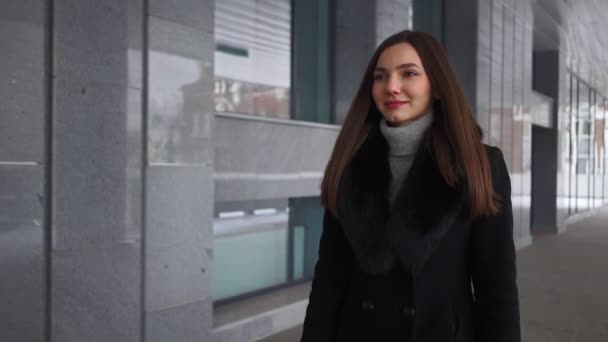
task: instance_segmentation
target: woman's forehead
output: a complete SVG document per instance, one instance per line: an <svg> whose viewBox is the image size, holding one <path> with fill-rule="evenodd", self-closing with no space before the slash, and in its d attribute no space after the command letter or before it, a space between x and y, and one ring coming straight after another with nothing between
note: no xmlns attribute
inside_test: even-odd
<svg viewBox="0 0 608 342"><path fill-rule="evenodd" d="M380 55L375 68L386 69L393 69L407 67L417 67L422 68L422 65L420 57L414 47L408 43L400 43L387 47Z"/></svg>

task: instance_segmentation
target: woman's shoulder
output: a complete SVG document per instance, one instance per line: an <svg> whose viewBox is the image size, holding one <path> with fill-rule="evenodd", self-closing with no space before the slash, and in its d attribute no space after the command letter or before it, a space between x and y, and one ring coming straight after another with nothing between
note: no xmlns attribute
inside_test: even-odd
<svg viewBox="0 0 608 342"><path fill-rule="evenodd" d="M488 158L491 164L493 169L497 166L499 166L495 164L503 162L504 164L504 156L502 150L498 147L486 144L483 144L484 147Z"/></svg>
<svg viewBox="0 0 608 342"><path fill-rule="evenodd" d="M496 186L497 182L503 183L510 180L509 177L509 173L502 150L498 147L485 144L483 145L486 151L491 169L492 178Z"/></svg>
<svg viewBox="0 0 608 342"><path fill-rule="evenodd" d="M482 145L483 145L487 153L490 155L496 151L501 152L500 148L499 148L495 146L483 143Z"/></svg>

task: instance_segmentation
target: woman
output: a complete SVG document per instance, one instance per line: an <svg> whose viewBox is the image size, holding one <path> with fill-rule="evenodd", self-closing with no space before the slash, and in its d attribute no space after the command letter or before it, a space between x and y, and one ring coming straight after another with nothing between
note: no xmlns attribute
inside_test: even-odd
<svg viewBox="0 0 608 342"><path fill-rule="evenodd" d="M497 148L483 145L481 133L454 73L440 44L431 36L422 32L403 31L388 38L379 46L370 61L336 143L322 182L322 203L326 209L319 253L303 329L302 342L400 341L405 342L520 342L519 312L509 175L501 151Z"/></svg>

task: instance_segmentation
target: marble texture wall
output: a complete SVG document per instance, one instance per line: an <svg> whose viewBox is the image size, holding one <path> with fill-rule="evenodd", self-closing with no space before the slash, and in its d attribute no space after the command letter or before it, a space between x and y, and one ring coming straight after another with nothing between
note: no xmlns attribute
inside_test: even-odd
<svg viewBox="0 0 608 342"><path fill-rule="evenodd" d="M0 340L21 342L32 341L43 341L45 310L46 310L44 256L43 250L44 238L43 203L42 199L44 174L42 164L26 164L23 160L0 161L0 303ZM0 114L4 117L7 113L0 109ZM2 97L8 93L2 93Z"/></svg>
<svg viewBox="0 0 608 342"><path fill-rule="evenodd" d="M213 103L214 21L214 1L179 1L149 0L148 25L148 120L147 145L148 157L146 169L146 239L144 251L145 263L145 295L144 312L146 341L208 341L212 339L212 308L211 289L213 237L212 228L214 188L213 181L213 150L211 142L214 117Z"/></svg>
<svg viewBox="0 0 608 342"><path fill-rule="evenodd" d="M141 59L134 58L142 47L142 2L138 0L113 0L101 2L90 0L57 0L51 12L54 19L53 64L53 166L53 216L50 270L51 280L50 303L51 341L135 341L141 339L141 237L141 129Z"/></svg>
<svg viewBox="0 0 608 342"><path fill-rule="evenodd" d="M294 121L263 119L254 119L243 116L225 114L216 116L215 127L216 136L214 140L215 152L215 202L256 200L312 196L319 196L321 178L339 130L337 126Z"/></svg>
<svg viewBox="0 0 608 342"><path fill-rule="evenodd" d="M47 33L46 24L47 19L45 1L22 1L12 0L0 2L0 92L0 341L42 341L45 330L44 320L46 308L45 286L46 282L44 253L45 237L44 205L45 201L44 181L45 119L47 99L45 65L47 61L47 53L44 48Z"/></svg>
<svg viewBox="0 0 608 342"><path fill-rule="evenodd" d="M42 1L10 1L0 4L0 45L5 52L0 57L2 97L0 135L0 294L0 341L209 341L212 337L210 288L212 243L213 155L210 142L213 119L213 2L174 2L137 0L84 1L57 0L49 4ZM44 205L52 201L52 222L44 222ZM47 200L44 187L45 179L54 183ZM47 156L52 156L52 165L44 165ZM53 74L51 84L44 77ZM51 146L44 146L48 136Z"/></svg>

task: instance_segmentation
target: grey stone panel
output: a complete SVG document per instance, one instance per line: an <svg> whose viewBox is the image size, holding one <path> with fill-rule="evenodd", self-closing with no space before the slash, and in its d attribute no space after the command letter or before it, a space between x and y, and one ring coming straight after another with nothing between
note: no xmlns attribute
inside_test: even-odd
<svg viewBox="0 0 608 342"><path fill-rule="evenodd" d="M0 327L0 340L20 342L31 341L43 341L44 303L43 290L45 284L43 274L44 265L43 246L43 166L10 166L2 165L0 169L0 303Z"/></svg>
<svg viewBox="0 0 608 342"><path fill-rule="evenodd" d="M126 84L128 75L126 60L129 37L128 36L128 10L127 3L121 0L100 1L88 0L81 1L75 0L63 0L55 2L55 42L54 57L55 61L54 70L56 78L61 81L65 80L85 86L92 81L102 83Z"/></svg>
<svg viewBox="0 0 608 342"><path fill-rule="evenodd" d="M238 328L225 330L216 334L216 342L242 342L253 341L269 335L274 332L273 329L273 316L265 316L256 319L239 324Z"/></svg>
<svg viewBox="0 0 608 342"><path fill-rule="evenodd" d="M160 18L204 31L210 34L214 31L214 11L215 5L214 1L184 0L177 1L155 0L149 0L149 12L151 16Z"/></svg>
<svg viewBox="0 0 608 342"><path fill-rule="evenodd" d="M209 323L212 321L212 304L209 298L204 300L195 302L170 308L164 310L147 313L146 336L146 342L186 341L203 342L215 342L211 327Z"/></svg>
<svg viewBox="0 0 608 342"><path fill-rule="evenodd" d="M99 85L91 85L83 92L79 85L56 82L55 90L55 125L54 140L56 155L54 159L55 187L55 208L56 226L54 232L56 246L62 249L93 247L106 242L112 243L123 239L126 195L128 153L126 124L128 114L140 117L141 113L127 113L126 108L127 89L123 86ZM136 147L139 142L135 141Z"/></svg>
<svg viewBox="0 0 608 342"><path fill-rule="evenodd" d="M55 1L54 63L53 104L54 121L53 126L54 222L52 234L51 293L51 340L56 341L135 341L140 339L142 319L141 280L141 135L141 59L137 59L136 47L141 45L141 27L143 10L140 0L126 2L119 0L101 1Z"/></svg>
<svg viewBox="0 0 608 342"><path fill-rule="evenodd" d="M5 161L18 161L43 162L43 145L44 109L45 100L44 91L44 79L41 71L13 70L13 66L4 64L0 60L0 69L6 69L0 71L3 81L0 85L0 93L2 97L2 104L0 108L0 116L2 120L0 127L0 160Z"/></svg>
<svg viewBox="0 0 608 342"><path fill-rule="evenodd" d="M46 33L45 23L46 13L44 0L26 1L4 1L0 3L0 77L0 335L0 341L31 342L44 341L45 298L44 293L44 187L44 150L45 86L44 69L45 61L44 41Z"/></svg>
<svg viewBox="0 0 608 342"><path fill-rule="evenodd" d="M52 341L78 342L83 341L101 342L112 341L130 342L140 340L141 308L140 294L141 289L140 256L141 252L138 241L124 241L106 245L97 248L89 247L84 250L53 250L52 309Z"/></svg>
<svg viewBox="0 0 608 342"><path fill-rule="evenodd" d="M196 27L189 26L185 24L168 20L161 17L149 16L149 50L156 51L205 63L212 63L215 44L213 33Z"/></svg>
<svg viewBox="0 0 608 342"><path fill-rule="evenodd" d="M213 188L211 167L203 166L152 165L148 169L147 228L146 243L146 298L145 309L147 326L164 336L173 336L172 340L189 331L193 332L207 331L211 326L211 308L209 303L211 294L212 254L213 239L211 221L213 214L212 208ZM183 340L197 340L194 334ZM196 315L187 315L192 310L196 310ZM202 320L201 315L207 318Z"/></svg>
<svg viewBox="0 0 608 342"><path fill-rule="evenodd" d="M228 201L256 199L281 198L318 195L321 176L324 170L339 130L337 126L307 124L298 122L249 119L217 115L216 120L215 135L215 201Z"/></svg>
<svg viewBox="0 0 608 342"><path fill-rule="evenodd" d="M0 48L2 52L0 56L0 122L0 161L36 161L41 162L43 158L43 145L44 105L46 101L44 91L44 39L45 35L44 20L44 1L31 1L27 2L7 1L0 4Z"/></svg>

